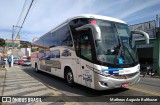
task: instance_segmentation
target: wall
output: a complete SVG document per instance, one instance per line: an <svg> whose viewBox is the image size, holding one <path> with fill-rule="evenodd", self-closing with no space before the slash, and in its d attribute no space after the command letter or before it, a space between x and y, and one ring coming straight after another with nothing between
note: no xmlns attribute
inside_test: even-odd
<svg viewBox="0 0 160 105"><path fill-rule="evenodd" d="M159 76L160 74L160 64L159 59L160 55L159 57L160 47L160 38L157 34L157 38L156 39L152 39L151 38L150 43L153 47L153 70L155 70L155 71ZM139 40L141 41L136 41L137 46L138 45L145 44L145 41L143 40ZM147 53L147 52L146 51L146 53Z"/></svg>

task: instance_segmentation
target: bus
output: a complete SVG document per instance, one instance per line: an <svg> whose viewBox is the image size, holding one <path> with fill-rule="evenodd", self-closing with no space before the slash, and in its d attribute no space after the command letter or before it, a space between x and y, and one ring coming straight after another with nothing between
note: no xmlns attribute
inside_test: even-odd
<svg viewBox="0 0 160 105"><path fill-rule="evenodd" d="M140 65L138 62L138 57L135 43L133 35L137 34L144 35L146 43L149 43L149 37L147 33L138 30L132 31L129 30L127 23L121 20L105 16L94 15L88 14L84 14L86 15L81 15L70 18L65 21L44 35L40 37L37 41L33 42L32 45L34 49L31 51L35 51L31 55L31 63L36 72L41 71L60 77L65 79L67 84L71 87L75 83L97 90L104 90L122 87L126 87L133 84L138 83L140 79Z"/></svg>

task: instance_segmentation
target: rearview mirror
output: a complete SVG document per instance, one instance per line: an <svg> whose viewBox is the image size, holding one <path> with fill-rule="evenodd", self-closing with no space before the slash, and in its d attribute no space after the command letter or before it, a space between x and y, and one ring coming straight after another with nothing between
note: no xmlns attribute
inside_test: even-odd
<svg viewBox="0 0 160 105"><path fill-rule="evenodd" d="M101 38L101 32L99 26L95 24L88 24L84 25L75 29L78 31L83 30L90 28L92 30L92 34L93 34L95 40L99 40L100 42Z"/></svg>
<svg viewBox="0 0 160 105"><path fill-rule="evenodd" d="M140 34L144 36L145 38L146 44L149 44L149 36L146 32L139 30L134 30L136 31L131 31L132 35L133 38L133 34Z"/></svg>

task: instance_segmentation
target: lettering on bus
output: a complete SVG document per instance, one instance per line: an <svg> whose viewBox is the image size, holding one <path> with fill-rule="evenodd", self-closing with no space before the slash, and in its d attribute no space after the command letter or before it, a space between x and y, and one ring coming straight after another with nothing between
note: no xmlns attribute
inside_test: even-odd
<svg viewBox="0 0 160 105"><path fill-rule="evenodd" d="M91 82L93 81L92 78L92 74L89 73L88 70L85 70L85 73L83 75L83 79L85 83L86 86L91 87Z"/></svg>
<svg viewBox="0 0 160 105"><path fill-rule="evenodd" d="M51 53L51 58L60 58L60 50L58 49L56 50L52 50Z"/></svg>
<svg viewBox="0 0 160 105"><path fill-rule="evenodd" d="M65 49L65 51L64 49L61 55L61 56L65 56L66 57L71 56L71 52L67 49Z"/></svg>
<svg viewBox="0 0 160 105"><path fill-rule="evenodd" d="M85 85L89 87L91 87L92 77L92 75L90 74L83 74L83 80L85 81Z"/></svg>

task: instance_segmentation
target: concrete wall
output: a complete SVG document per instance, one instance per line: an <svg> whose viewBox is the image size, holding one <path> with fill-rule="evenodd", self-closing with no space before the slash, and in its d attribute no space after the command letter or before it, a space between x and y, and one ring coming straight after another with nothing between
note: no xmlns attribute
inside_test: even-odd
<svg viewBox="0 0 160 105"><path fill-rule="evenodd" d="M24 53L23 54L27 56L31 56L31 48L21 48L20 51Z"/></svg>
<svg viewBox="0 0 160 105"><path fill-rule="evenodd" d="M29 56L31 56L31 48L22 48L20 49L13 49L13 56L16 57ZM11 49L7 51L7 54L10 55L12 54L12 49Z"/></svg>

